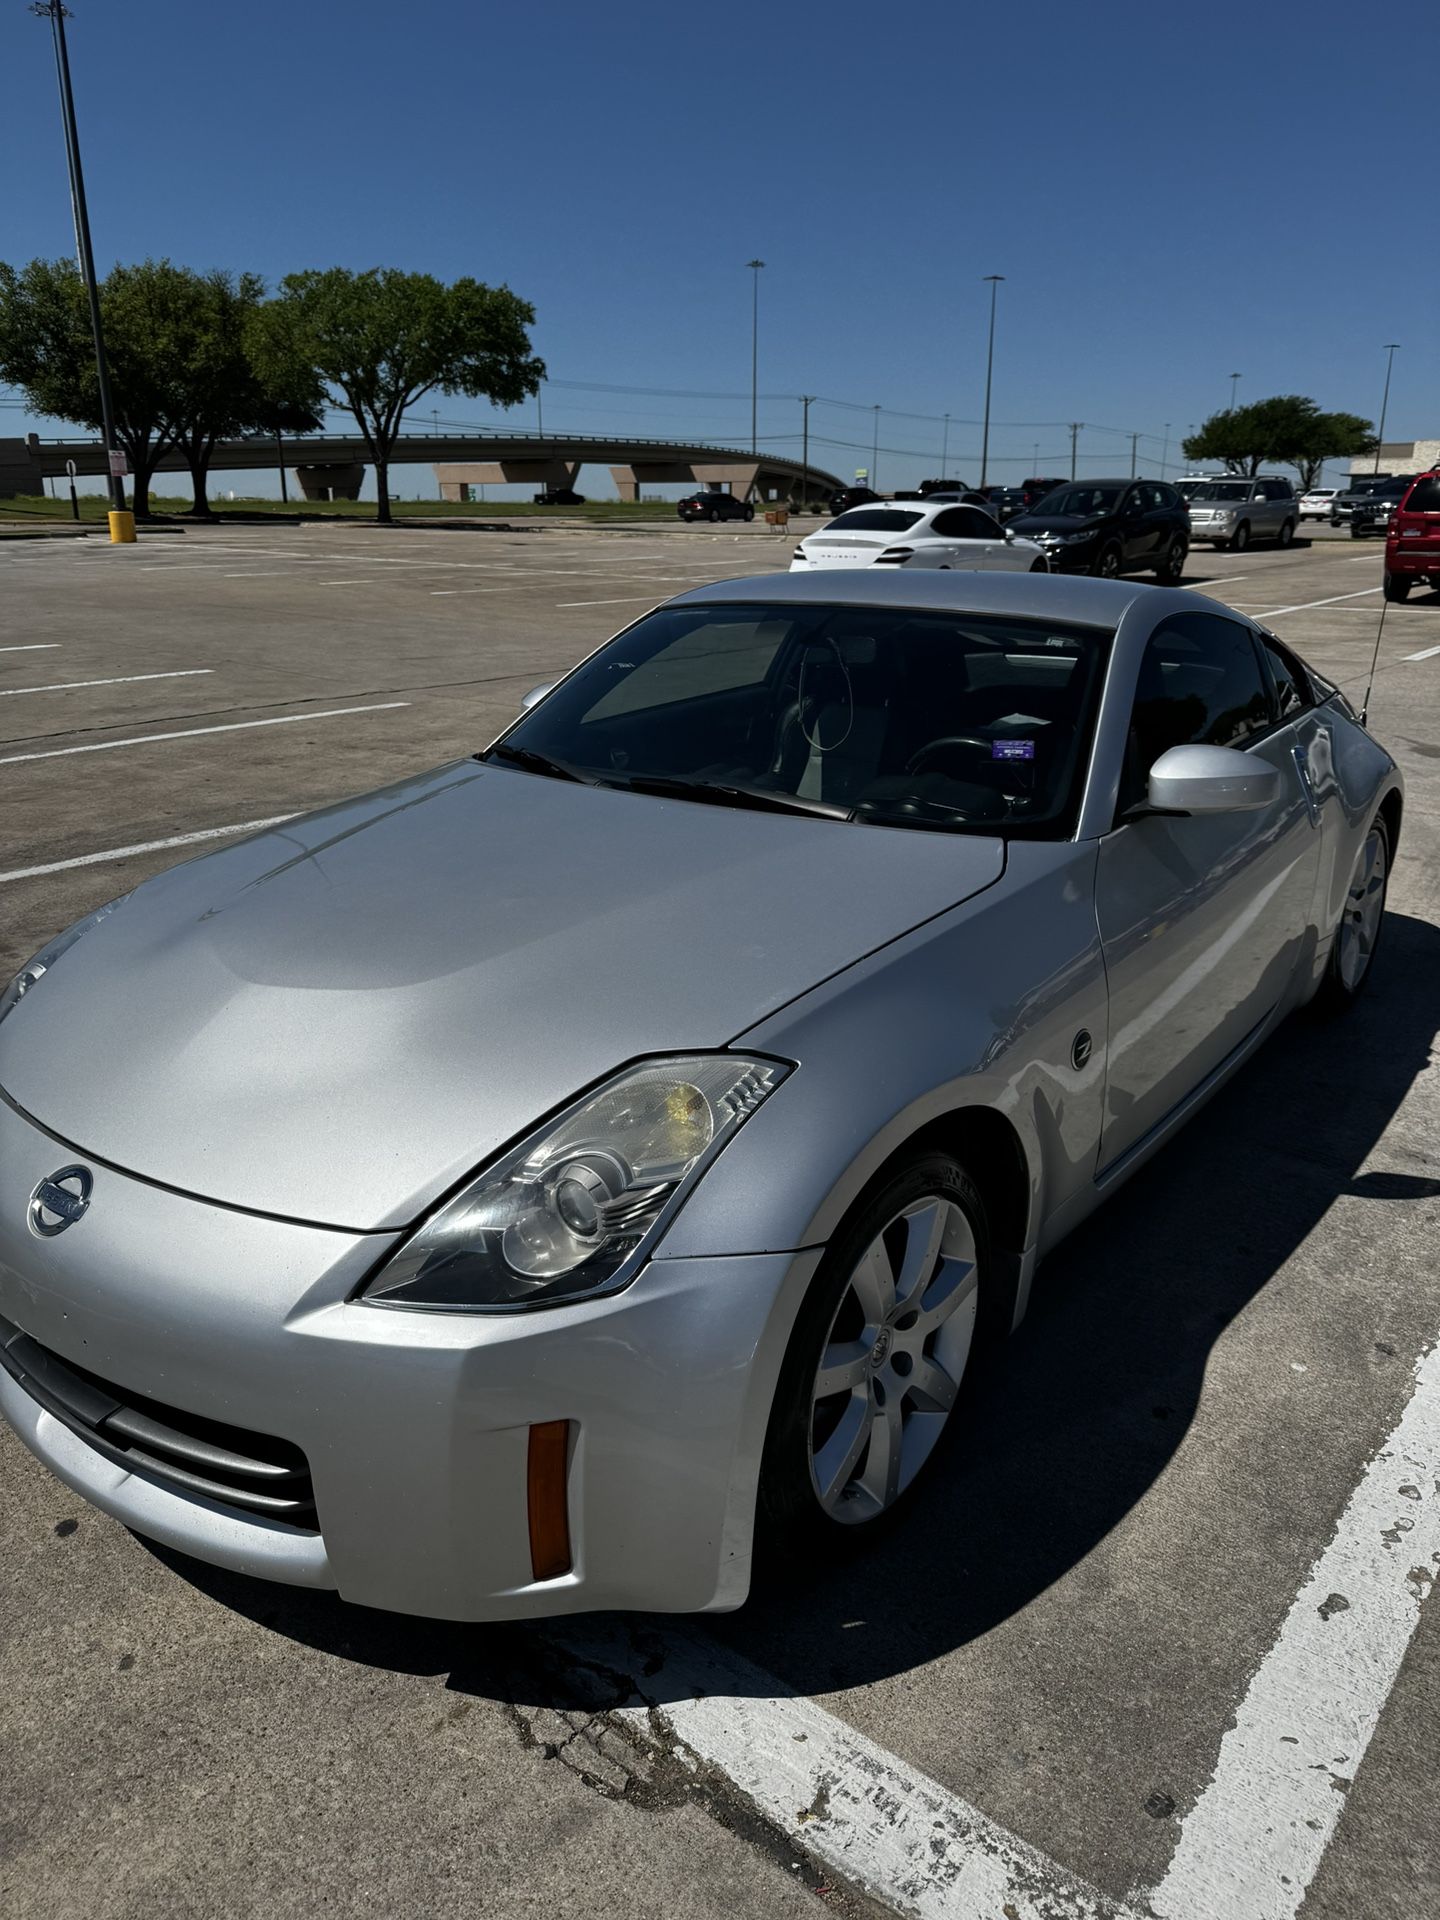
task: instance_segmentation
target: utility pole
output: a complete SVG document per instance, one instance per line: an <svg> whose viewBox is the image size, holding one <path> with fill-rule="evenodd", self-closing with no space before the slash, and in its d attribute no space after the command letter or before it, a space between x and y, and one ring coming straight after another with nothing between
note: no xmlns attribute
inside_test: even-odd
<svg viewBox="0 0 1440 1920"><path fill-rule="evenodd" d="M275 439L278 465L279 469L280 493L282 504L288 504L288 485L284 459L284 451L281 431L278 427L275 431Z"/></svg>
<svg viewBox="0 0 1440 1920"><path fill-rule="evenodd" d="M872 465L870 477L871 488L878 493L878 448L881 408L880 404L876 403L874 407L874 428L872 458Z"/></svg>
<svg viewBox="0 0 1440 1920"><path fill-rule="evenodd" d="M101 316L76 123L64 23L68 12L62 0L35 0L30 10L37 16L51 21L66 143L79 268L86 287L92 330L102 422L102 434L106 452L112 510L121 514L127 510L123 476L116 471L118 453ZM112 522L112 540L118 537ZM128 534L133 539L133 525Z"/></svg>
<svg viewBox="0 0 1440 1920"><path fill-rule="evenodd" d="M1139 436L1138 432L1132 432L1131 437L1132 447L1130 476L1133 480L1136 476L1138 440Z"/></svg>
<svg viewBox="0 0 1440 1920"><path fill-rule="evenodd" d="M800 395L802 407L802 494L801 499L802 511L808 511L810 502L809 487L808 444L808 414L809 408L816 396Z"/></svg>
<svg viewBox="0 0 1440 1920"><path fill-rule="evenodd" d="M1077 449L1078 434L1082 429L1084 423L1073 422L1068 424L1071 437L1071 457L1070 478L1073 482L1076 477Z"/></svg>
<svg viewBox="0 0 1440 1920"><path fill-rule="evenodd" d="M942 482L946 476L948 459L948 434L950 417L947 412L943 417L943 422L941 476Z"/></svg>
<svg viewBox="0 0 1440 1920"><path fill-rule="evenodd" d="M752 455L756 455L758 448L757 426L758 412L758 296L759 274L766 264L756 257L746 264L752 273Z"/></svg>
<svg viewBox="0 0 1440 1920"><path fill-rule="evenodd" d="M543 380L536 390L538 437L543 440L544 436L543 421Z"/></svg>
<svg viewBox="0 0 1440 1920"><path fill-rule="evenodd" d="M1168 460L1168 440L1170 429L1170 423L1166 422L1164 428L1164 437L1160 467L1160 478L1164 481Z"/></svg>
<svg viewBox="0 0 1440 1920"><path fill-rule="evenodd" d="M1003 281L1004 276L994 274L984 277L985 282L991 285L991 296L988 343L981 472L979 485L982 492L986 488L988 476L988 439L989 435L996 307L998 284Z"/></svg>
<svg viewBox="0 0 1440 1920"><path fill-rule="evenodd" d="M1229 409L1231 413L1235 410L1238 384L1239 379L1244 376L1238 372L1232 372L1229 376L1232 387Z"/></svg>
<svg viewBox="0 0 1440 1920"><path fill-rule="evenodd" d="M1388 394L1393 363L1393 355L1400 343L1387 343L1383 350L1387 352L1387 366L1374 462L1372 472L1378 473L1386 418L1388 410Z"/></svg>

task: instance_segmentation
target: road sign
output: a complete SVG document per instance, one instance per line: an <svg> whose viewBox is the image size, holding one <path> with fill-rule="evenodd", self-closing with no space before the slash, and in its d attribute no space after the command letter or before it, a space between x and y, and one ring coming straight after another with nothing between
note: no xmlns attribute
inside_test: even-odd
<svg viewBox="0 0 1440 1920"><path fill-rule="evenodd" d="M67 458L65 465L67 475L73 481L77 473L77 468L76 463L73 459Z"/></svg>
<svg viewBox="0 0 1440 1920"><path fill-rule="evenodd" d="M128 474L128 465L127 458L124 452L120 450L111 450L108 457L109 463L109 472L111 477L122 478Z"/></svg>
<svg viewBox="0 0 1440 1920"><path fill-rule="evenodd" d="M855 480L857 484L867 481L869 476L869 469L862 467L855 469Z"/></svg>

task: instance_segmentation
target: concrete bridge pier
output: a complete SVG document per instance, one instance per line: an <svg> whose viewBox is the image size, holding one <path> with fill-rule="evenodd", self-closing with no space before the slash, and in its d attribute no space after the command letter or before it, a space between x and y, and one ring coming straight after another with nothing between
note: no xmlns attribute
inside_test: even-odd
<svg viewBox="0 0 1440 1920"><path fill-rule="evenodd" d="M539 459L506 459L485 462L437 463L433 468L442 500L470 501L472 487L483 484L518 484L573 489L582 463L555 458Z"/></svg>
<svg viewBox="0 0 1440 1920"><path fill-rule="evenodd" d="M719 487L745 500L756 485L761 469L759 461L729 461L703 462L692 460L664 461L656 460L609 466L620 500L639 501L644 487L672 483L693 483L700 488Z"/></svg>
<svg viewBox="0 0 1440 1920"><path fill-rule="evenodd" d="M317 501L344 500L358 500L367 468L361 463L303 466L292 470L305 500Z"/></svg>

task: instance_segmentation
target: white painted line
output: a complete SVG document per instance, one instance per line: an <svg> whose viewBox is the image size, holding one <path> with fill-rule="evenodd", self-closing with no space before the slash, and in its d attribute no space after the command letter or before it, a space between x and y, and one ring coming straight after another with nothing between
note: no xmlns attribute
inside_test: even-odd
<svg viewBox="0 0 1440 1920"><path fill-rule="evenodd" d="M1440 1558L1440 1345L1416 1362L1416 1386L1398 1422L1372 1459L1255 1676L1221 1744L1215 1775L1186 1818L1171 1865L1148 1899L1161 1920L1293 1920L1324 1854L1434 1583Z"/></svg>
<svg viewBox="0 0 1440 1920"><path fill-rule="evenodd" d="M259 831L296 818L294 813L187 833L74 857L50 863L0 873L0 885L53 874L94 864L101 864L225 837Z"/></svg>
<svg viewBox="0 0 1440 1920"><path fill-rule="evenodd" d="M640 601L655 603L656 596L648 594L641 596L625 596L568 603L556 603L557 608L571 608L633 603Z"/></svg>
<svg viewBox="0 0 1440 1920"><path fill-rule="evenodd" d="M41 760L83 753L99 752L141 745L229 732L407 707L412 703L406 701L396 701L283 716L241 723L233 723L49 750L0 757L0 765Z"/></svg>
<svg viewBox="0 0 1440 1920"><path fill-rule="evenodd" d="M230 579L296 577L284 570L251 570L236 572L227 572L222 577Z"/></svg>
<svg viewBox="0 0 1440 1920"><path fill-rule="evenodd" d="M517 582L511 585L468 588L469 589L430 590L431 597L455 597L459 595L465 595L499 593L515 591L522 583Z"/></svg>
<svg viewBox="0 0 1440 1920"><path fill-rule="evenodd" d="M1309 602L1269 609L1256 617L1273 617L1298 611L1335 604L1379 593L1383 590L1378 585L1368 589Z"/></svg>
<svg viewBox="0 0 1440 1920"><path fill-rule="evenodd" d="M1404 661L1420 661L1440 655L1440 646L1433 646L1403 657Z"/></svg>
<svg viewBox="0 0 1440 1920"><path fill-rule="evenodd" d="M160 680L181 677L197 677L214 673L213 669L169 670L168 671L97 679L68 683L57 683L6 689L0 689L0 697L14 697L18 695L82 689L92 687Z"/></svg>
<svg viewBox="0 0 1440 1920"><path fill-rule="evenodd" d="M7 653L38 650L57 650L62 643L25 643L27 644L0 646L0 653Z"/></svg>
<svg viewBox="0 0 1440 1920"><path fill-rule="evenodd" d="M654 1713L698 1759L724 1772L794 1844L913 1920L1095 1920L1116 1920L1127 1911L927 1777L912 1770L808 1698L796 1696L774 1678L721 1648L679 1630L665 1634L666 1660L657 1674L640 1682L650 1703L617 1711L645 1738ZM561 1640L584 1660L588 1640L572 1632Z"/></svg>
<svg viewBox="0 0 1440 1920"><path fill-rule="evenodd" d="M1223 584L1230 584L1253 577L1249 573L1245 575L1235 576L1225 576L1218 580L1207 580L1195 583L1194 590L1203 591L1211 587Z"/></svg>
<svg viewBox="0 0 1440 1920"><path fill-rule="evenodd" d="M363 584L369 586L374 584L374 576L370 576L363 579L335 580L315 583L323 587L345 587Z"/></svg>

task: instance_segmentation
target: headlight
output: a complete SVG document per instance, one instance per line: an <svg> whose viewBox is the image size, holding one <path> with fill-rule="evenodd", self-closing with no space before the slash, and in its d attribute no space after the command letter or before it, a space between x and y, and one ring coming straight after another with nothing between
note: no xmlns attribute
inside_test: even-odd
<svg viewBox="0 0 1440 1920"><path fill-rule="evenodd" d="M1062 536L1062 543L1067 545L1087 543L1096 537L1098 529L1088 528Z"/></svg>
<svg viewBox="0 0 1440 1920"><path fill-rule="evenodd" d="M122 895L75 923L39 950L11 980L0 995L0 1023L8 1016L31 989L83 935L95 927L117 909L130 896Z"/></svg>
<svg viewBox="0 0 1440 1920"><path fill-rule="evenodd" d="M361 1291L360 1299L380 1306L459 1312L510 1311L576 1300L619 1289L633 1277L638 1254L728 1139L790 1071L789 1065L767 1059L721 1054L679 1057L632 1066L480 1174L432 1216Z"/></svg>

